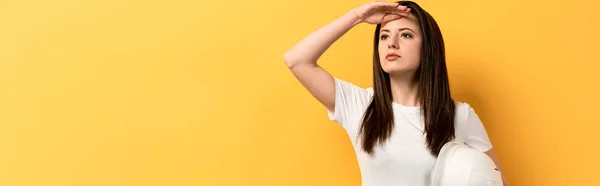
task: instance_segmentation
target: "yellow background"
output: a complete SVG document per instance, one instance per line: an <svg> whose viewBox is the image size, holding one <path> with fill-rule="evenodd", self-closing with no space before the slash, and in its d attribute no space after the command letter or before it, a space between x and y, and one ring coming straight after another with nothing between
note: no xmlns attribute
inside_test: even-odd
<svg viewBox="0 0 600 186"><path fill-rule="evenodd" d="M246 1L165 0L137 1L108 0L104 1L58 0L54 1L25 0L0 2L0 186L183 185L360 185L360 175L350 142L340 126L327 120L326 111L293 77L282 60L284 52L306 35L367 1L362 0ZM599 87L600 74L598 1L575 0L570 2L533 0L484 1L476 0L460 1L417 1L437 19L445 37L451 82L455 99L471 103L483 121L512 185L597 185L599 161ZM373 25L361 24L346 34L321 59L320 64L334 75L362 86L371 86L371 62Z"/></svg>

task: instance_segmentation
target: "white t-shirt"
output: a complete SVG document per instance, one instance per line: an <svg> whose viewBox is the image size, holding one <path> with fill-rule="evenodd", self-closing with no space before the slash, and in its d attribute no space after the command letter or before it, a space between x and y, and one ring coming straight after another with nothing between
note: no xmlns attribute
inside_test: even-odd
<svg viewBox="0 0 600 186"><path fill-rule="evenodd" d="M351 140L357 157L362 179L362 185L367 186L423 186L430 185L429 180L430 174L436 159L428 152L424 133L424 124L419 107L409 107L393 102L394 120L394 130L391 137L385 143L383 147L376 146L372 156L362 150L358 134L364 112L369 104L373 95L373 87L363 88L334 77L336 90L334 113L327 110L329 119L338 123L345 129ZM455 141L461 142L483 152L490 150L492 146L482 123L475 112L467 103L456 102L455 113Z"/></svg>

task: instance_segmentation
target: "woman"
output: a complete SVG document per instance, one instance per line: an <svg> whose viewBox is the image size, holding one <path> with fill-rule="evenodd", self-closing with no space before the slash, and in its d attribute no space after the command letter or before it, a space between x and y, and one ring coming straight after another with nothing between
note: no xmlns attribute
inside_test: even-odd
<svg viewBox="0 0 600 186"><path fill-rule="evenodd" d="M458 141L488 154L499 167L498 161L484 127L474 110L466 103L457 102L451 98L445 59L444 43L440 29L431 15L414 2L408 1L393 2L372 2L353 9L343 16L310 34L285 53L284 60L291 71L300 82L327 110L330 119L342 125L351 138L359 163L363 185L373 186L396 185L429 185L430 172L442 146L451 141ZM377 24L374 39L373 68L373 81L374 86L366 89L332 76L317 64L319 57L338 39L358 23Z"/></svg>

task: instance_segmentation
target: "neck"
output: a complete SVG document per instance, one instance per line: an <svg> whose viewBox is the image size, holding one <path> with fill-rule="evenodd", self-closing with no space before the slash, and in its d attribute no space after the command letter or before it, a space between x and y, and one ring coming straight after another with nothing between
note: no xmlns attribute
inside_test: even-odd
<svg viewBox="0 0 600 186"><path fill-rule="evenodd" d="M406 106L420 106L420 102L418 98L418 81L414 77L414 73L409 73L411 74L393 75L390 74L390 85L391 91L393 98L393 102Z"/></svg>

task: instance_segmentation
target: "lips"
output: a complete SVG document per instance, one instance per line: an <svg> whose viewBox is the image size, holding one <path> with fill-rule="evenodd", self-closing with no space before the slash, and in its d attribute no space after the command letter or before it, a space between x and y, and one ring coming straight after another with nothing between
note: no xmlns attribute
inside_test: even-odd
<svg viewBox="0 0 600 186"><path fill-rule="evenodd" d="M397 54L393 53L390 53L386 55L386 59L390 61L393 61L398 59L402 57Z"/></svg>

